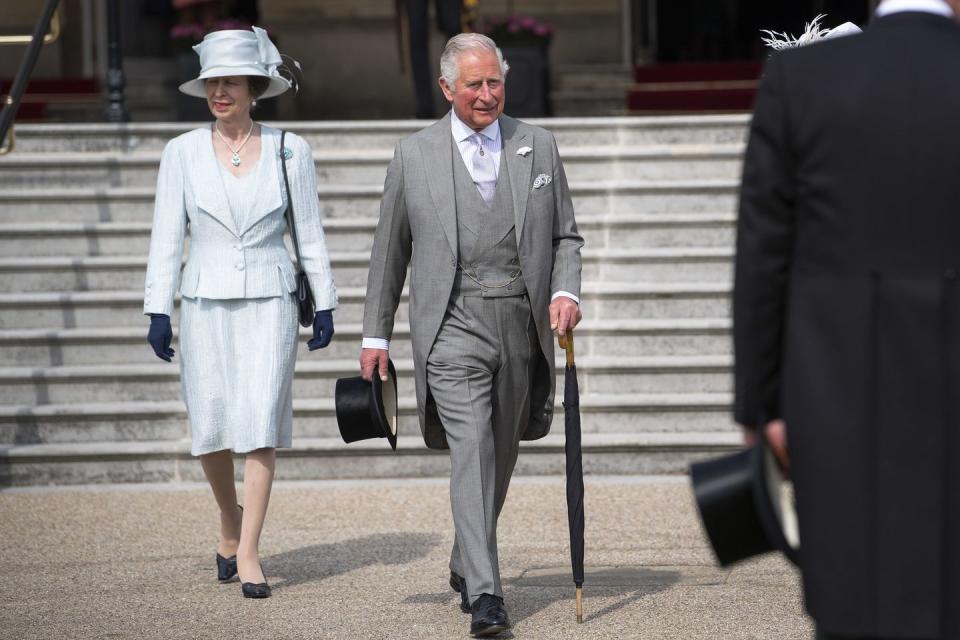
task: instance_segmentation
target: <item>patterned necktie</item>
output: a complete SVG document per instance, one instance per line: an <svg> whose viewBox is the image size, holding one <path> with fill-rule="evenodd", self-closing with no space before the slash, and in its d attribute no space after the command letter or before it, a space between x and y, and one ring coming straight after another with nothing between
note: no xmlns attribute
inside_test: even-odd
<svg viewBox="0 0 960 640"><path fill-rule="evenodd" d="M478 133L470 137L477 146L473 159L473 179L484 201L488 206L492 201L495 193L497 181L496 169L492 153L483 144L484 140L482 135Z"/></svg>

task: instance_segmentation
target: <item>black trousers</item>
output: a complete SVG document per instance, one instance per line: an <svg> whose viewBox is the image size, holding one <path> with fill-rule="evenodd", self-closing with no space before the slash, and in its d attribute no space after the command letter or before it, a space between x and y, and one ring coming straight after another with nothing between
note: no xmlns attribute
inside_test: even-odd
<svg viewBox="0 0 960 640"><path fill-rule="evenodd" d="M435 119L433 96L433 89L437 80L431 73L431 63L429 51L429 39L430 33L428 15L429 0L406 0L408 17L411 64L416 103L415 117L419 119ZM461 0L434 0L438 28L445 33L448 39L461 32Z"/></svg>

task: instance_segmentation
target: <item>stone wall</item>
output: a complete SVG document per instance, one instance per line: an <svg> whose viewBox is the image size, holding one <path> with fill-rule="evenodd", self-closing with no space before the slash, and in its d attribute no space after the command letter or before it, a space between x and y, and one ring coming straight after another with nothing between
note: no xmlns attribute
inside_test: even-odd
<svg viewBox="0 0 960 640"><path fill-rule="evenodd" d="M281 50L302 62L304 69L303 89L295 98L284 98L279 105L281 116L311 119L340 118L385 118L408 117L414 113L412 79L401 68L393 18L393 3L380 0L325 0L321 2L306 0L273 0L261 4L264 22L278 36ZM621 55L621 0L520 0L513 3L514 11L534 16L555 26L555 34L551 50L551 62L554 68L569 64L618 62ZM507 12L507 0L481 0L481 15L499 15ZM435 34L431 43L431 57L437 61L445 40L440 34ZM444 106L438 90L436 96L438 107ZM436 61L433 72L438 75Z"/></svg>
<svg viewBox="0 0 960 640"><path fill-rule="evenodd" d="M0 35L26 35L31 34L43 8L44 3L39 0L0 0ZM43 47L35 68L34 77L59 77L62 73L65 40L62 36L59 41ZM13 78L18 69L27 47L26 45L0 45L0 78ZM79 25L79 15L73 15L73 2L62 2L61 15L64 36L74 25L72 19Z"/></svg>
<svg viewBox="0 0 960 640"><path fill-rule="evenodd" d="M413 116L413 88L409 71L403 72L394 23L394 3L386 0L260 0L261 22L276 36L281 51L300 61L304 71L300 94L277 98L277 117L295 119L405 118ZM568 65L617 63L621 58L621 0L481 0L480 15L506 15L510 4L516 13L531 15L552 25L555 31L550 53L553 71ZM81 34L82 0L63 0L64 34L60 42L44 47L33 77L81 76L82 49ZM166 42L166 28L159 21L141 15L142 0L124 0L125 49L131 49L131 32L136 33L137 41ZM1 31L30 31L42 4L41 0L0 0ZM25 47L4 47L0 49L0 77L14 77ZM170 95L171 108L179 78L170 52L169 78L157 76L154 81ZM431 44L434 74L438 76L437 61L445 39L435 32ZM144 66L127 50L126 68L129 76ZM150 69L158 69L159 45L151 48ZM446 109L438 89L435 96L438 109ZM140 90L134 86L140 78L128 77L133 94ZM134 113L135 120L150 116ZM406 50L401 53L406 65L408 56Z"/></svg>

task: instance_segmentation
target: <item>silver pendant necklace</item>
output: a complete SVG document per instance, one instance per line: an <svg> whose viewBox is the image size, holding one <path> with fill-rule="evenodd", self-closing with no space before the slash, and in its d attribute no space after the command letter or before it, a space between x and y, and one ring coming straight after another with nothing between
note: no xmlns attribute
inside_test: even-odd
<svg viewBox="0 0 960 640"><path fill-rule="evenodd" d="M243 140L238 147L234 149L220 131L218 122L217 124L216 122L214 128L216 133L232 153L231 163L235 167L239 167L241 163L240 152L249 139L255 124L251 122L251 126Z"/></svg>

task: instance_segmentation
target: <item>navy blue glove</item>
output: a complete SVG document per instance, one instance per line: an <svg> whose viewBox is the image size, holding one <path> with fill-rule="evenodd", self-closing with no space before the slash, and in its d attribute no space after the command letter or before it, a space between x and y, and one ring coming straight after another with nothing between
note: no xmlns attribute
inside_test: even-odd
<svg viewBox="0 0 960 640"><path fill-rule="evenodd" d="M175 352L170 346L172 338L172 330L169 316L164 314L151 314L151 322L147 338L155 353L158 357L170 363L171 359Z"/></svg>
<svg viewBox="0 0 960 640"><path fill-rule="evenodd" d="M334 334L334 329L333 314L332 310L321 310L316 312L313 324L313 331L314 337L307 343L309 352L324 348L328 346Z"/></svg>

